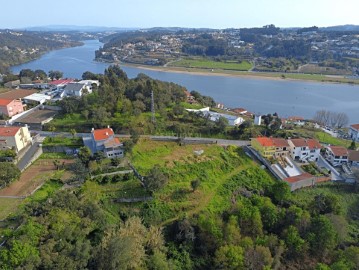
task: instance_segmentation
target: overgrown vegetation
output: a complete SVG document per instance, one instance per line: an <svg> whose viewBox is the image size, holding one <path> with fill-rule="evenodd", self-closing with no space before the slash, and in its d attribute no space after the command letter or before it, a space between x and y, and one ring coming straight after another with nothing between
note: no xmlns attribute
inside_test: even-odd
<svg viewBox="0 0 359 270"><path fill-rule="evenodd" d="M276 181L248 157L241 148L231 147L224 148L214 145L195 145L181 146L174 142L158 142L142 139L135 144L128 158L141 175L156 178L161 174L166 175L168 181L154 189L148 190L134 174L88 177L82 186L59 191L60 182L49 180L19 212L11 217L0 230L6 241L0 252L0 264L2 268L130 269L313 269L330 265L334 270L337 265L344 265L348 269L356 269L359 250L356 246L359 229L356 219L358 196L356 190L343 184L326 184L291 193L286 183ZM108 166L105 159L94 161L100 166ZM123 199L137 199L133 203L122 202ZM198 156L193 151L203 150L203 154ZM118 165L118 161L110 162L109 166ZM85 163L86 151L82 150Z"/></svg>

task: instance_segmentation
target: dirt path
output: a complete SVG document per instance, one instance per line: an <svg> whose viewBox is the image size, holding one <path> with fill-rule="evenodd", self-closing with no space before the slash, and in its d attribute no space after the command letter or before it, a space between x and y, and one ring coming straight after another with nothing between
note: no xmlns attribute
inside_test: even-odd
<svg viewBox="0 0 359 270"><path fill-rule="evenodd" d="M56 169L52 161L53 160L38 160L31 166L22 173L20 179L16 181L9 186L5 188L0 190L0 196L11 196L15 197L17 196L21 197L30 195L32 192L34 190L56 172ZM73 161L63 159L65 160L60 160L59 159L60 163L65 162L65 164L71 163Z"/></svg>

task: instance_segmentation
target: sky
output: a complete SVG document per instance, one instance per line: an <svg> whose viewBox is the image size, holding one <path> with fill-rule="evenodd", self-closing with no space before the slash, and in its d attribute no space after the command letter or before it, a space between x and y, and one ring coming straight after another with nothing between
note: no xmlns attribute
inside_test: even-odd
<svg viewBox="0 0 359 270"><path fill-rule="evenodd" d="M359 25L359 0L225 0L182 0L178 1L168 0L64 0L57 1L42 0L17 0L13 1L3 1L0 6L0 28L20 28L34 26L61 25L102 26L132 28L166 27L215 28L221 29L226 28L257 27L272 24L281 27L331 26L335 25L354 24Z"/></svg>

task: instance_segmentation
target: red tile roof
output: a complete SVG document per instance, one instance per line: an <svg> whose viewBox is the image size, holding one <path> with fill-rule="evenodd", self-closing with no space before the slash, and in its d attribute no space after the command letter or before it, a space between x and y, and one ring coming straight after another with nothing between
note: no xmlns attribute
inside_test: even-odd
<svg viewBox="0 0 359 270"><path fill-rule="evenodd" d="M345 147L339 146L328 146L331 150L335 156L348 156L348 151Z"/></svg>
<svg viewBox="0 0 359 270"><path fill-rule="evenodd" d="M351 127L357 130L359 130L359 124L355 124L351 125Z"/></svg>
<svg viewBox="0 0 359 270"><path fill-rule="evenodd" d="M109 138L110 136L114 135L114 133L112 129L110 128L104 128L106 129L101 129L95 130L93 131L94 139L97 141L101 140L105 140Z"/></svg>
<svg viewBox="0 0 359 270"><path fill-rule="evenodd" d="M117 138L113 138L115 139L111 139L105 142L104 145L106 148L117 147L121 146L120 140Z"/></svg>
<svg viewBox="0 0 359 270"><path fill-rule="evenodd" d="M306 172L300 175L287 178L283 179L287 182L290 183L295 183L306 179L311 178L314 176Z"/></svg>
<svg viewBox="0 0 359 270"><path fill-rule="evenodd" d="M273 141L274 146L279 147L289 147L289 145L287 141L288 140L286 140L282 138L272 138L272 143Z"/></svg>
<svg viewBox="0 0 359 270"><path fill-rule="evenodd" d="M3 137L11 137L15 136L18 131L19 131L21 127L14 127L10 126L12 127L0 127L0 136Z"/></svg>
<svg viewBox="0 0 359 270"><path fill-rule="evenodd" d="M7 99L0 99L0 106L6 106L10 104L13 100Z"/></svg>
<svg viewBox="0 0 359 270"><path fill-rule="evenodd" d="M264 147L289 147L289 146L288 142L284 139L280 138L275 138L261 137L257 137L259 138L254 138Z"/></svg>
<svg viewBox="0 0 359 270"><path fill-rule="evenodd" d="M314 139L304 139L298 138L300 139L291 139L291 141L294 145L296 147L309 147L309 149L320 149L321 147L320 142Z"/></svg>
<svg viewBox="0 0 359 270"><path fill-rule="evenodd" d="M54 80L49 82L50 85L57 85L68 84L74 81L73 79L64 79L60 80Z"/></svg>
<svg viewBox="0 0 359 270"><path fill-rule="evenodd" d="M269 147L274 146L273 142L272 142L271 138L265 137L259 137L254 139L256 140L264 147Z"/></svg>

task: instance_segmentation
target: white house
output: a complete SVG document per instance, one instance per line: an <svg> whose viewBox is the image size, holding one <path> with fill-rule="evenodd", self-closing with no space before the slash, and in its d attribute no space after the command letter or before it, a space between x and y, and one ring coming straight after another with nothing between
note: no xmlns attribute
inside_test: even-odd
<svg viewBox="0 0 359 270"><path fill-rule="evenodd" d="M359 141L359 124L354 124L349 127L349 135L352 140Z"/></svg>
<svg viewBox="0 0 359 270"><path fill-rule="evenodd" d="M116 138L112 128L108 127L103 129L92 129L91 133L91 137L83 137L84 145L89 147L93 155L98 152L102 152L109 158L121 158L124 156L124 152L123 145L118 138Z"/></svg>
<svg viewBox="0 0 359 270"><path fill-rule="evenodd" d="M63 94L64 97L69 96L80 97L85 93L91 93L92 91L92 87L90 90L90 87L84 84L78 83L70 83L65 86Z"/></svg>
<svg viewBox="0 0 359 270"><path fill-rule="evenodd" d="M311 139L290 139L288 141L290 148L290 155L292 159L301 161L305 162L312 161L317 161L319 157L320 153L321 145L317 140Z"/></svg>
<svg viewBox="0 0 359 270"><path fill-rule="evenodd" d="M192 112L199 113L203 115L204 117L208 117L209 120L213 121L217 121L222 117L228 120L228 125L232 126L236 126L241 125L244 121L244 119L242 117L214 112L210 111L209 107L206 107L198 110L192 109L186 109L187 111Z"/></svg>
<svg viewBox="0 0 359 270"><path fill-rule="evenodd" d="M344 147L340 146L330 146L330 145L326 147L325 158L334 166L336 166L340 165L344 163L348 163L349 159L348 160L349 156L348 150Z"/></svg>
<svg viewBox="0 0 359 270"><path fill-rule="evenodd" d="M3 126L5 127L0 127L0 150L14 149L16 153L17 153L27 146L32 143L32 140L28 127Z"/></svg>
<svg viewBox="0 0 359 270"><path fill-rule="evenodd" d="M23 100L26 104L42 104L46 102L47 100L51 100L51 98L50 96L38 93L34 93L34 94L24 97Z"/></svg>

